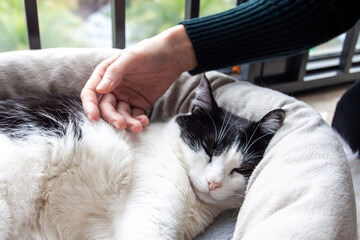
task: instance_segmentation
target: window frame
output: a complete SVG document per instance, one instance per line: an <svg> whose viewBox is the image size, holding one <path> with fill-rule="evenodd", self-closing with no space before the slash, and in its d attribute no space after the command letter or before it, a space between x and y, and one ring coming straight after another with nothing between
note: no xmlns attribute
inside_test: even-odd
<svg viewBox="0 0 360 240"><path fill-rule="evenodd" d="M354 81L360 78L360 50L356 50L356 44L359 36L360 24L360 20L354 27L347 32L341 53L314 56L309 58L309 50L298 55L241 65L241 73L236 75L237 78L251 82L255 84L275 89L285 93L290 93ZM125 33L126 0L111 0L112 36L113 48L126 48ZM30 49L41 49L37 4L37 0L23 0L24 4L26 19L28 39ZM195 18L199 16L200 6L200 0L185 0L185 19ZM237 0L237 5L247 1L245 0Z"/></svg>

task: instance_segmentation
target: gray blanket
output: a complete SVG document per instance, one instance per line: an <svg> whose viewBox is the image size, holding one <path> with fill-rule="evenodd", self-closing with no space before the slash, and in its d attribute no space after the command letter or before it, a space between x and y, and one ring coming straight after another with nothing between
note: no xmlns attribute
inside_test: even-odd
<svg viewBox="0 0 360 240"><path fill-rule="evenodd" d="M357 239L355 202L350 170L342 148L332 130L313 109L304 103L277 92L244 82L239 82L229 77L216 72L211 72L207 74L215 90L214 95L221 106L236 112L241 116L257 120L268 111L277 108L285 109L287 115L283 126L273 138L265 154L264 158L254 171L249 181L245 200L239 212L229 211L222 214L198 239L327 239ZM101 60L117 52L117 50L93 49L50 49L43 50L0 53L0 99L26 94L36 94L40 92L78 94L95 67ZM189 110L194 91L200 76L190 76L185 72L157 103L149 113L152 120Z"/></svg>

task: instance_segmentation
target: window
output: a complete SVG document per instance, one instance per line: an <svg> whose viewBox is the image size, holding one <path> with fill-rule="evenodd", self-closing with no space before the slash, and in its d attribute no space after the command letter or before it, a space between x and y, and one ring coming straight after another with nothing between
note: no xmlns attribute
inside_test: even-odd
<svg viewBox="0 0 360 240"><path fill-rule="evenodd" d="M59 47L112 47L111 27L110 8L110 0L37 0L38 7L39 23L41 42L42 48Z"/></svg>
<svg viewBox="0 0 360 240"><path fill-rule="evenodd" d="M29 49L27 32L29 32L31 49L55 47L110 47L114 45L120 47L133 45L141 40L151 37L177 24L185 18L211 15L234 7L239 3L246 2L246 0L225 0L219 1L209 0L71 0L0 0L0 52L22 49ZM235 72L239 78L247 80L254 83L266 85L284 92L292 92L340 83L353 81L360 78L360 39L359 34L360 22L352 30L299 55L236 66L236 70L222 69L226 72ZM30 13L26 16L29 20L27 28L24 12ZM111 14L116 8L116 15ZM40 31L36 23L38 19ZM42 41L40 47L39 35Z"/></svg>
<svg viewBox="0 0 360 240"><path fill-rule="evenodd" d="M110 0L36 0L37 6L41 44L41 48L68 47L112 47L111 5ZM185 0L126 0L126 28L126 46L132 45L142 40L153 36L177 24L185 18ZM0 51L6 51L22 49L29 49L24 12L23 0L0 0L0 32L2 33L0 37ZM200 16L205 16L226 10L236 6L236 0L225 0L221 1L207 0L202 0L200 3Z"/></svg>
<svg viewBox="0 0 360 240"><path fill-rule="evenodd" d="M344 33L329 41L325 43L310 49L309 53L309 57L311 58L313 57L317 57L323 55L330 55L339 53L340 54L342 50L346 34Z"/></svg>
<svg viewBox="0 0 360 240"><path fill-rule="evenodd" d="M134 0L126 2L126 46L132 45L142 40L153 36L177 24L184 19L185 12L185 0L155 0Z"/></svg>
<svg viewBox="0 0 360 240"><path fill-rule="evenodd" d="M23 1L21 0L0 0L0 52L29 49L26 29Z"/></svg>
<svg viewBox="0 0 360 240"><path fill-rule="evenodd" d="M201 0L200 3L200 11L199 16L202 17L202 16L206 16L224 11L235 7L237 2L236 0L224 0L220 1L216 0Z"/></svg>
<svg viewBox="0 0 360 240"><path fill-rule="evenodd" d="M171 0L173 1L165 0L133 0L127 2L126 9L126 46L132 45L142 40L153 36L177 24L184 19L185 13L185 0ZM209 0L200 0L200 11L199 16L204 16L220 12L232 8L236 6L236 0L225 0L221 1Z"/></svg>

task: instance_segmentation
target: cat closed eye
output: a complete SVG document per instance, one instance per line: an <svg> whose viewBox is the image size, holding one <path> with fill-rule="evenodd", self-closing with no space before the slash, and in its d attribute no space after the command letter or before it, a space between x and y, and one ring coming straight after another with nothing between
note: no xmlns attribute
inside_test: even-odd
<svg viewBox="0 0 360 240"><path fill-rule="evenodd" d="M208 156L209 163L210 161L211 163L213 152L213 147L209 147L204 140L203 142L202 140L201 145L205 152Z"/></svg>
<svg viewBox="0 0 360 240"><path fill-rule="evenodd" d="M251 173L251 169L246 168L242 167L238 167L240 168L235 168L229 173L232 174L235 172L241 174L246 174Z"/></svg>

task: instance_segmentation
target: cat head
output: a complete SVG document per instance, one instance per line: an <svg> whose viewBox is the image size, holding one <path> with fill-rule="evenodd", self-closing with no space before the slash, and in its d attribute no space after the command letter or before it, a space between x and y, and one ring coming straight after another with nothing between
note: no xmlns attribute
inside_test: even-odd
<svg viewBox="0 0 360 240"><path fill-rule="evenodd" d="M205 74L196 90L196 96L193 102L194 107L190 113L177 116L175 120L180 128L180 134L181 140L185 149L182 150L185 164L189 172L189 178L195 193L202 201L210 203L220 203L232 200L244 193L247 181L254 169L263 157L264 152L273 136L282 125L285 117L285 112L281 109L272 110L264 116L258 121L252 121L235 115L218 106L213 96L210 84Z"/></svg>

